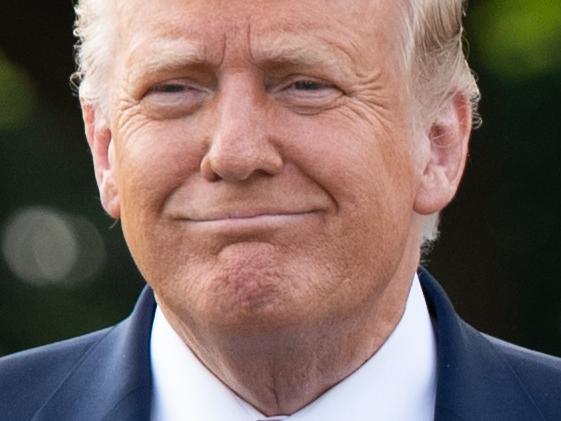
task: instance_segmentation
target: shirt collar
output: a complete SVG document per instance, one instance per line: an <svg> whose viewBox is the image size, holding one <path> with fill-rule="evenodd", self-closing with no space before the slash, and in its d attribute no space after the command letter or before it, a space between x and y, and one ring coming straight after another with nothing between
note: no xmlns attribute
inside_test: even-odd
<svg viewBox="0 0 561 421"><path fill-rule="evenodd" d="M226 386L199 361L170 326L160 310L156 309L151 338L151 364L153 379L152 421L178 421L186 419L194 419L200 421L249 421L272 420L306 421L319 419L323 421L372 419L399 421L416 421L433 420L436 395L436 341L430 317L417 275L415 274L402 318L392 333L377 353L355 372L304 408L288 417L266 417L240 398Z"/></svg>

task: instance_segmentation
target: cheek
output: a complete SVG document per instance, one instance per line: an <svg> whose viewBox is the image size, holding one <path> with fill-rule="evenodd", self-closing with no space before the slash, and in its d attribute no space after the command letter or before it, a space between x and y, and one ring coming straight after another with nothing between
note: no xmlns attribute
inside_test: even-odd
<svg viewBox="0 0 561 421"><path fill-rule="evenodd" d="M292 121L293 136L286 135L287 139L299 139L291 143L292 158L304 173L325 190L332 198L335 204L333 223L327 228L326 237L333 239L333 248L330 252L332 256L345 256L344 260L349 264L348 272L379 272L395 267L395 259L399 257L410 229L414 199L414 177L410 155L409 141L406 134L397 130L391 133L368 121L345 118L335 118L332 114L329 118L317 118L301 117ZM372 268L373 262L385 262L380 267Z"/></svg>
<svg viewBox="0 0 561 421"><path fill-rule="evenodd" d="M144 277L155 287L170 275L162 268L178 266L174 259L185 260L190 259L189 248L176 247L180 244L190 244L189 238L184 238L177 229L170 229L171 221L167 220L163 210L174 191L190 178L198 176L200 163L206 149L204 135L200 129L203 125L187 125L179 119L174 121L158 122L150 122L132 133L124 133L117 141L116 156L118 164L118 183L121 206L121 223L124 236L133 258ZM176 250L172 253L162 253L162 250Z"/></svg>
<svg viewBox="0 0 561 421"><path fill-rule="evenodd" d="M167 197L188 178L198 173L202 157L206 149L204 139L199 130L188 128L178 120L174 122L153 122L136 131L133 135L119 139L120 146L117 151L118 165L119 169L118 182L122 208L122 218L124 222L128 219L135 218L147 219L155 218L165 203Z"/></svg>
<svg viewBox="0 0 561 421"><path fill-rule="evenodd" d="M283 139L287 139L285 153L302 171L329 193L340 208L350 208L356 210L370 206L382 210L385 206L394 210L398 205L402 207L404 202L413 198L414 176L407 133L398 129L390 132L383 127L365 119L350 118L337 112L332 112L322 116L293 116L284 126ZM400 127L397 123L392 127Z"/></svg>

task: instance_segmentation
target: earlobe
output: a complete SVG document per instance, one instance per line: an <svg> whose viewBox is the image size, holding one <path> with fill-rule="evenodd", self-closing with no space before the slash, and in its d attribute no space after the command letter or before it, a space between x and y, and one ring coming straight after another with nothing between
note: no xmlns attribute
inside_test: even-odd
<svg viewBox="0 0 561 421"><path fill-rule="evenodd" d="M424 141L429 142L429 155L424 165L419 188L415 201L415 212L424 215L432 214L441 211L453 198L457 190L464 171L471 128L472 113L469 98L462 94L458 94L450 99L448 103L439 113L424 135Z"/></svg>
<svg viewBox="0 0 561 421"><path fill-rule="evenodd" d="M92 154L95 174L102 204L105 210L112 218L117 219L120 217L120 203L116 175L116 170L114 154L114 147L111 130L108 122L95 107L84 100L81 100L82 111L87 140Z"/></svg>

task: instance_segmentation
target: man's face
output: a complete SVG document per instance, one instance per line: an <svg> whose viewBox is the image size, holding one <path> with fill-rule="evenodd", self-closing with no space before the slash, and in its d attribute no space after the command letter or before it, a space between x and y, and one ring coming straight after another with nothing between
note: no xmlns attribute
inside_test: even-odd
<svg viewBox="0 0 561 421"><path fill-rule="evenodd" d="M395 1L259 0L164 0L145 2L130 1L121 13L120 32L112 78L111 135L110 160L116 183L114 216L120 216L125 236L136 263L166 309L197 327L220 326L239 332L344 318L373 304L404 265L411 266L418 249L416 217L413 209L420 176L413 155L415 144L410 128L411 117L404 92L405 78L400 68L400 6Z"/></svg>

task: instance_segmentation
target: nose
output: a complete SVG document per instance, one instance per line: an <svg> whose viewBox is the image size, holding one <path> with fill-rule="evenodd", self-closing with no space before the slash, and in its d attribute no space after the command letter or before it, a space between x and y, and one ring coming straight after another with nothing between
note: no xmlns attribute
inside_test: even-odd
<svg viewBox="0 0 561 421"><path fill-rule="evenodd" d="M274 142L274 137L269 133L270 121L268 121L265 99L253 82L247 78L239 77L224 83L217 99L217 120L211 139L211 144L201 163L201 172L204 178L210 181L224 180L237 182L247 180L255 174L276 175L282 170L283 160L278 147Z"/></svg>

